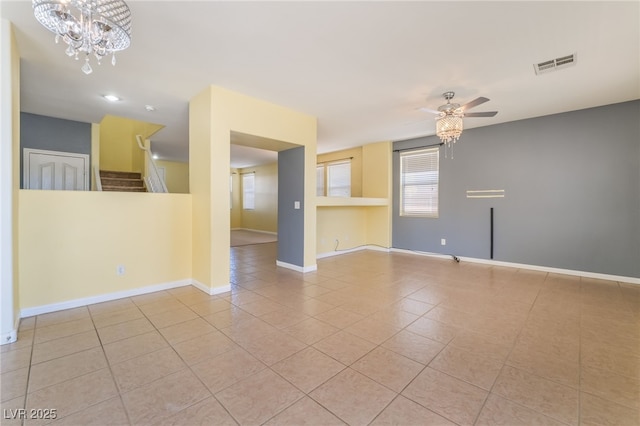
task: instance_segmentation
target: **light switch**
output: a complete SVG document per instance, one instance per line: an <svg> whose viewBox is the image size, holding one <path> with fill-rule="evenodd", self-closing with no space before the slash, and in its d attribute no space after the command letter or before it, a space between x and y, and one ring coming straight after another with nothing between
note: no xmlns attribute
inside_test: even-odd
<svg viewBox="0 0 640 426"><path fill-rule="evenodd" d="M294 209L300 209L300 201L294 201Z"/></svg>

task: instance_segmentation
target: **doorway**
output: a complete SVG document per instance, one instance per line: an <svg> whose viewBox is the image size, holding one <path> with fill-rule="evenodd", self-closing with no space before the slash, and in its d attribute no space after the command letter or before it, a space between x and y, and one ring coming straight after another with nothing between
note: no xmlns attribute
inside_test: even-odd
<svg viewBox="0 0 640 426"><path fill-rule="evenodd" d="M49 151L26 148L23 150L24 160L24 172L23 176L24 180L24 189L55 190L78 190L80 191L89 190L89 155L83 154L54 151Z"/></svg>

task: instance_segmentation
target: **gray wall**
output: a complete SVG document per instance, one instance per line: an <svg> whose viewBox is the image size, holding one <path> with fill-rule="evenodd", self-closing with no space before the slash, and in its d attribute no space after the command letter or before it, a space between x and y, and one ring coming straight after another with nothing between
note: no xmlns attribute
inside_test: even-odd
<svg viewBox="0 0 640 426"><path fill-rule="evenodd" d="M494 207L494 260L633 277L640 277L640 100L623 103L473 129L465 130L454 150L454 159L440 158L440 210L438 219L398 217L399 154L394 151L393 247L488 259L490 248L490 208ZM505 199L466 199L466 190L505 189ZM394 150L440 142L436 136L394 143ZM447 238L446 246L440 246L440 238Z"/></svg>
<svg viewBox="0 0 640 426"><path fill-rule="evenodd" d="M278 260L284 262L302 267L304 266L304 155L304 146L278 152ZM300 209L294 209L294 201L300 201Z"/></svg>
<svg viewBox="0 0 640 426"><path fill-rule="evenodd" d="M91 124L26 113L21 113L20 136L20 187L23 188L23 149L27 148L75 153L91 155Z"/></svg>

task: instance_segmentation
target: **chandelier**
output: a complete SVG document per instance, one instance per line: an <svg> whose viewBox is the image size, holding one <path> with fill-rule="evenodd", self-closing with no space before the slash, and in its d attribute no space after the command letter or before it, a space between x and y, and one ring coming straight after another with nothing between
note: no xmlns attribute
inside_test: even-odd
<svg viewBox="0 0 640 426"><path fill-rule="evenodd" d="M78 60L80 54L85 53L85 62L81 69L86 74L90 74L93 70L89 62L90 57L93 53L99 65L102 58L107 55L112 54L111 64L116 65L115 52L123 50L129 47L131 39L131 14L129 8L125 2L120 0L32 0L35 18L46 28L55 34L56 44L61 40L67 44L66 54Z"/></svg>
<svg viewBox="0 0 640 426"><path fill-rule="evenodd" d="M464 113L459 104L451 103L451 99L455 96L455 92L449 91L442 94L448 103L438 108L439 115L436 118L436 133L443 143L445 143L449 146L458 140L463 130L463 121Z"/></svg>
<svg viewBox="0 0 640 426"><path fill-rule="evenodd" d="M436 133L443 143L451 144L451 142L455 143L459 138L463 130L463 113L456 111L444 113L444 115L436 119Z"/></svg>

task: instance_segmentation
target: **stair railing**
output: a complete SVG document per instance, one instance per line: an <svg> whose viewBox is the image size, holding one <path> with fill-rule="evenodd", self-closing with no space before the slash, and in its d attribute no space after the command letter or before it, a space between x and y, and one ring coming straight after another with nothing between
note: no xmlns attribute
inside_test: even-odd
<svg viewBox="0 0 640 426"><path fill-rule="evenodd" d="M100 191L104 190L102 188L101 176L100 175L99 168L93 166L94 177L97 191Z"/></svg>
<svg viewBox="0 0 640 426"><path fill-rule="evenodd" d="M150 149L143 144L141 135L136 135L136 140L139 147L142 150L146 153L146 157L147 171L148 175L144 176L144 180L147 187L148 192L154 192L167 193L168 191L165 183L163 179L161 179L159 172L151 153Z"/></svg>

